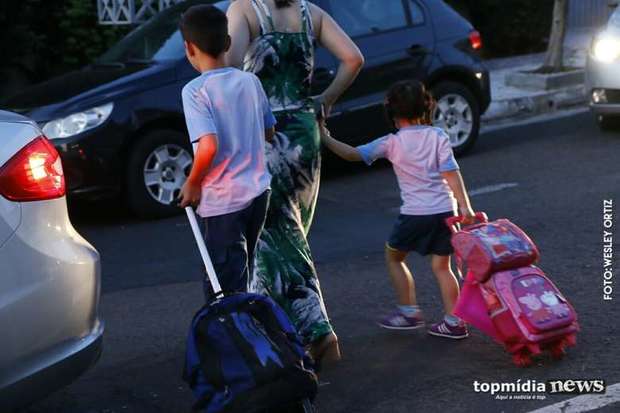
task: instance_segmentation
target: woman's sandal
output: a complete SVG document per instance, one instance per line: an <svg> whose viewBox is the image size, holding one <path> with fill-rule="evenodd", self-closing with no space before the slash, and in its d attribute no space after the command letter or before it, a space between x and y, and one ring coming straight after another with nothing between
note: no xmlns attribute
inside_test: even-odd
<svg viewBox="0 0 620 413"><path fill-rule="evenodd" d="M341 360L341 355L337 336L332 332L324 336L310 345L309 353L315 362L315 371L320 371L323 366L335 363Z"/></svg>

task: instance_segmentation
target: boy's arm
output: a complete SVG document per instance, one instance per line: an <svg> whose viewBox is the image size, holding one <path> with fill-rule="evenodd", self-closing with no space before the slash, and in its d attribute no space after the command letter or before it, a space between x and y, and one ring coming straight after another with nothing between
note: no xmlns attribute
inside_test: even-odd
<svg viewBox="0 0 620 413"><path fill-rule="evenodd" d="M473 223L474 219L474 215L461 173L458 169L456 170L441 172L442 176L447 182L450 188L453 192L459 206L459 213L464 219L463 223L466 225Z"/></svg>
<svg viewBox="0 0 620 413"><path fill-rule="evenodd" d="M209 134L200 137L197 148L195 152L193 165L189 175L180 192L180 206L183 208L190 205L196 207L200 202L201 197L202 181L207 174L216 155L218 146L216 134Z"/></svg>
<svg viewBox="0 0 620 413"><path fill-rule="evenodd" d="M273 126L269 128L266 128L265 131L265 140L268 142L272 142L275 135L275 127Z"/></svg>
<svg viewBox="0 0 620 413"><path fill-rule="evenodd" d="M362 161L363 159L359 152L356 148L344 143L339 141L332 137L327 129L324 125L321 125L321 139L324 145L333 152L340 157L348 161Z"/></svg>

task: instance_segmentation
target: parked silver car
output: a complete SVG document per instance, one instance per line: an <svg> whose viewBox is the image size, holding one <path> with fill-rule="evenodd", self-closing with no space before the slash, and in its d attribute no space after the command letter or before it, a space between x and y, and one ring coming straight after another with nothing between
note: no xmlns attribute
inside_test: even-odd
<svg viewBox="0 0 620 413"><path fill-rule="evenodd" d="M612 120L620 115L620 8L616 8L612 14L606 26L594 39L587 59L586 70L586 90L590 97L590 107L602 129L607 129L613 124Z"/></svg>
<svg viewBox="0 0 620 413"><path fill-rule="evenodd" d="M24 117L0 110L0 412L7 412L16 407L27 405L75 379L97 360L101 351L103 324L98 313L100 290L100 261L98 252L75 231L68 217L63 170L58 153L45 137L35 123Z"/></svg>

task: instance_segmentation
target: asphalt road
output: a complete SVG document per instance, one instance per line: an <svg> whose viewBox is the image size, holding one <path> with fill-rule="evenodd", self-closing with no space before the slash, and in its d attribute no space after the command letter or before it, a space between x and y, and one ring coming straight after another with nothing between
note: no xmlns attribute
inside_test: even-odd
<svg viewBox="0 0 620 413"><path fill-rule="evenodd" d="M383 264L382 245L398 212L399 200L395 179L390 169L385 166L333 168L324 180L311 240L329 311L341 339L345 360L323 375L318 404L322 413L385 413L442 411L461 412L524 412L563 400L569 396L540 395L546 399L500 401L490 394L476 393L472 382L511 382L532 380L602 378L609 384L620 382L619 305L602 301L602 200L613 199L620 216L620 132L601 134L588 113L562 119L502 130L482 135L474 152L459 161L476 209L485 211L492 217L508 217L526 230L537 243L543 256L540 264L577 308L582 328L577 345L561 363L545 359L528 369L515 368L503 350L476 331L470 339L456 342L428 336L423 332L395 334L378 329L373 320L392 305L393 296ZM199 259L183 216L161 221L139 222L118 206L74 206L73 219L78 230L97 247L102 256L103 270L102 310L107 324L104 353L98 364L77 382L29 409L30 413L151 412L189 412L191 395L180 378L186 330L191 316L201 303ZM419 299L429 321L441 317L439 293L426 261L414 256L409 262L417 278ZM618 411L619 405L605 407L605 411ZM616 288L616 300L620 300L620 287Z"/></svg>

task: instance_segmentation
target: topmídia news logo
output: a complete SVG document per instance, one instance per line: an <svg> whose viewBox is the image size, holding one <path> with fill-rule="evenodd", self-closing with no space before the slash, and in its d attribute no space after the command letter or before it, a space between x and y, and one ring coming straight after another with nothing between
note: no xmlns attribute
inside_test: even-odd
<svg viewBox="0 0 620 413"><path fill-rule="evenodd" d="M543 381L518 379L512 382L481 382L477 380L473 382L473 390L477 393L484 393L489 394L500 400L529 400L533 399L544 400L547 395L574 394L604 394L606 391L606 385L604 380L598 379L563 379Z"/></svg>

